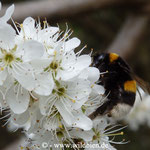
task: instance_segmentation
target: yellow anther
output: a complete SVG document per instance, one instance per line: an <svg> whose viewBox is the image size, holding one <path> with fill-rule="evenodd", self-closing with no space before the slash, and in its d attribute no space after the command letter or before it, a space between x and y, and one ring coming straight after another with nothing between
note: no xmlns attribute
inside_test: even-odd
<svg viewBox="0 0 150 150"><path fill-rule="evenodd" d="M115 136L120 135L124 135L124 132L120 132L118 133L106 134L108 136Z"/></svg>
<svg viewBox="0 0 150 150"><path fill-rule="evenodd" d="M68 37L68 33L66 33L65 35L66 39Z"/></svg>
<svg viewBox="0 0 150 150"><path fill-rule="evenodd" d="M79 131L79 128L76 128L76 131Z"/></svg>
<svg viewBox="0 0 150 150"><path fill-rule="evenodd" d="M59 126L59 128L61 128L62 130L63 127L61 123Z"/></svg>
<svg viewBox="0 0 150 150"><path fill-rule="evenodd" d="M1 66L0 71L3 71L5 69L2 67Z"/></svg>
<svg viewBox="0 0 150 150"><path fill-rule="evenodd" d="M54 55L56 56L57 55L57 51L54 51Z"/></svg>
<svg viewBox="0 0 150 150"><path fill-rule="evenodd" d="M46 47L49 49L53 49L53 47L49 45L49 46Z"/></svg>
<svg viewBox="0 0 150 150"><path fill-rule="evenodd" d="M74 104L76 102L73 98L72 101Z"/></svg>
<svg viewBox="0 0 150 150"><path fill-rule="evenodd" d="M92 84L91 87L92 89L94 86L94 84Z"/></svg>
<svg viewBox="0 0 150 150"><path fill-rule="evenodd" d="M23 150L25 148L21 146L20 149Z"/></svg>
<svg viewBox="0 0 150 150"><path fill-rule="evenodd" d="M44 24L48 23L46 22L48 21L43 21Z"/></svg>
<svg viewBox="0 0 150 150"><path fill-rule="evenodd" d="M23 24L20 24L20 27L23 28Z"/></svg>

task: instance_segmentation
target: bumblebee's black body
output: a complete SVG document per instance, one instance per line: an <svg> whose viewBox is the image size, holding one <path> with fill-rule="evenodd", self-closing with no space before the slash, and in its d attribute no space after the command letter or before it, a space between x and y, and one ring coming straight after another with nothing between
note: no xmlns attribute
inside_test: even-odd
<svg viewBox="0 0 150 150"><path fill-rule="evenodd" d="M114 111L114 110L119 113L120 110L116 110L119 108L115 107L119 105L118 104L123 106L124 105L131 107L134 105L136 93L136 83L131 74L131 70L127 63L120 57L116 54L112 53L101 53L103 54L98 54L93 57L93 66L99 69L101 74L99 81L100 81L100 85L104 86L105 90L105 96L107 96L107 100L103 105L96 109L96 111L90 115L90 118L93 119L98 115L101 115L108 114L108 116L112 116L113 117L112 111Z"/></svg>

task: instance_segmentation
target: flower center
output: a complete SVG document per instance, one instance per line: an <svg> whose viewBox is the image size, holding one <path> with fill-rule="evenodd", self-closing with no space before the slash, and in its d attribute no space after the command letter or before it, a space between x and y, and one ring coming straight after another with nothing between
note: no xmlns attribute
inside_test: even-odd
<svg viewBox="0 0 150 150"><path fill-rule="evenodd" d="M4 55L4 59L7 63L11 63L14 59L14 56L10 53L6 53L5 57Z"/></svg>
<svg viewBox="0 0 150 150"><path fill-rule="evenodd" d="M64 95L66 90L65 89L64 87L61 87L59 88L56 90L57 89L53 89L52 93L55 94L55 93L59 96L63 96Z"/></svg>
<svg viewBox="0 0 150 150"><path fill-rule="evenodd" d="M56 62L52 62L50 65L50 67L51 69L56 70L58 68L59 64Z"/></svg>
<svg viewBox="0 0 150 150"><path fill-rule="evenodd" d="M58 131L56 134L58 138L63 138L64 135L62 131Z"/></svg>
<svg viewBox="0 0 150 150"><path fill-rule="evenodd" d="M98 133L95 133L94 137L93 135L93 140L100 140L100 132L96 132Z"/></svg>
<svg viewBox="0 0 150 150"><path fill-rule="evenodd" d="M63 86L62 88L58 88L58 91L57 92L59 96L62 96L65 92L65 88Z"/></svg>

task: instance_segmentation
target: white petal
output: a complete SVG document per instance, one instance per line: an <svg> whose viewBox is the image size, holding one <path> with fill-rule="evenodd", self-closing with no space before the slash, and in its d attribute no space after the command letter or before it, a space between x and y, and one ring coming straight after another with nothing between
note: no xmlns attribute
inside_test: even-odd
<svg viewBox="0 0 150 150"><path fill-rule="evenodd" d="M69 133L71 136L76 138L77 140L79 138L84 140L85 141L92 141L93 137L93 133L90 129L90 131L85 131L78 129L74 130L71 130Z"/></svg>
<svg viewBox="0 0 150 150"><path fill-rule="evenodd" d="M38 35L38 39L43 42L44 42L48 41L50 37L51 37L59 31L59 28L57 27L49 27L44 29L43 29L39 31ZM48 43L47 42L47 44L48 44ZM49 42L49 44L50 44L50 43Z"/></svg>
<svg viewBox="0 0 150 150"><path fill-rule="evenodd" d="M20 114L26 111L28 107L30 98L28 91L23 88L21 88L21 87L18 83L17 88L13 86L9 89L6 95L6 100L10 107L13 112L17 114Z"/></svg>
<svg viewBox="0 0 150 150"><path fill-rule="evenodd" d="M46 115L47 113L48 108L49 110L49 105L47 105L47 102L48 96L43 96L39 97L39 107L42 115Z"/></svg>
<svg viewBox="0 0 150 150"><path fill-rule="evenodd" d="M71 54L72 61L69 57L71 56L68 56L69 59L71 63L68 64L67 62L66 65L64 61L62 67L65 70L60 70L59 69L57 78L58 80L61 76L61 79L65 81L71 79L79 74L91 64L91 57L88 55L83 55L77 58L77 61L76 58L72 57L73 54L71 52L72 56Z"/></svg>
<svg viewBox="0 0 150 150"><path fill-rule="evenodd" d="M34 103L33 103L29 109L30 117L30 119L28 123L29 123L27 129L28 133L31 134L40 129L39 128L39 127L41 119L43 116L42 116L38 107L39 107L39 105L38 101Z"/></svg>
<svg viewBox="0 0 150 150"><path fill-rule="evenodd" d="M19 114L13 114L12 117L12 122L18 125L22 125L26 124L30 117L29 112L28 110L23 113L18 115Z"/></svg>
<svg viewBox="0 0 150 150"><path fill-rule="evenodd" d="M27 63L20 63L22 64L18 64L22 66L22 68L17 67L14 65L12 65L13 69L12 67L11 72L14 78L26 89L30 91L34 89L36 85L36 81L32 71L32 67Z"/></svg>
<svg viewBox="0 0 150 150"><path fill-rule="evenodd" d="M14 48L15 44L15 41L14 41L16 33L15 31L10 25L6 24L5 25L3 24L1 25L0 23L0 46L3 50L4 49L8 50Z"/></svg>
<svg viewBox="0 0 150 150"><path fill-rule="evenodd" d="M0 93L0 113L2 113L2 108L8 108L9 107L5 99L4 100L4 95L3 97L2 93Z"/></svg>
<svg viewBox="0 0 150 150"><path fill-rule="evenodd" d="M4 82L3 86L0 86L0 90L5 94L10 87L11 87L14 82L14 78L13 77L9 75L10 76L7 76L6 80Z"/></svg>
<svg viewBox="0 0 150 150"><path fill-rule="evenodd" d="M10 6L6 11L5 15L4 16L0 18L0 22L5 22L6 23L11 17L13 13L15 8L14 4Z"/></svg>
<svg viewBox="0 0 150 150"><path fill-rule="evenodd" d="M50 59L37 59L30 61L30 63L34 70L41 72L39 71L43 72L45 68L47 68L51 63L53 59L49 58Z"/></svg>
<svg viewBox="0 0 150 150"><path fill-rule="evenodd" d="M74 114L74 120L73 127L74 127L80 128L84 130L89 130L93 127L93 123L91 119L90 119L86 116L80 111L79 112L75 111L74 110L73 116Z"/></svg>
<svg viewBox="0 0 150 150"><path fill-rule="evenodd" d="M54 105L54 104L56 97L55 96L51 94L52 95L46 96L38 96L39 101L39 105L40 111L42 115L49 115L50 111L50 110Z"/></svg>
<svg viewBox="0 0 150 150"><path fill-rule="evenodd" d="M61 101L57 101L55 104L56 107L61 115L68 126L72 127L72 125L74 121L74 117L70 109L65 106Z"/></svg>
<svg viewBox="0 0 150 150"><path fill-rule="evenodd" d="M99 77L100 77L100 73L98 69L94 67L88 67L87 69L88 73L89 77L88 75L88 80L91 80L89 81L94 82L98 81Z"/></svg>
<svg viewBox="0 0 150 150"><path fill-rule="evenodd" d="M88 99L89 95L91 92L91 88L89 82L85 80L80 80L75 78L74 80L70 82L68 80L67 84L68 88L66 89L68 89L66 93L68 96L74 100L75 100L74 104L71 100L68 100L68 104L69 102L70 104L71 105L73 109L77 110L77 109L81 108L81 107Z"/></svg>
<svg viewBox="0 0 150 150"><path fill-rule="evenodd" d="M51 74L47 73L43 73L36 75L36 86L34 90L37 94L42 95L46 95L44 96L50 95L52 91L54 86L54 82Z"/></svg>
<svg viewBox="0 0 150 150"><path fill-rule="evenodd" d="M79 69L80 70L82 70L90 66L91 62L91 57L88 55L80 55L82 56L78 57L77 62L75 65L75 67Z"/></svg>
<svg viewBox="0 0 150 150"><path fill-rule="evenodd" d="M69 70L69 67L74 65L76 63L77 59L76 55L74 51L70 51L72 52L65 53L64 57L61 53L62 56L61 57L62 61L61 66L67 70L68 68Z"/></svg>
<svg viewBox="0 0 150 150"><path fill-rule="evenodd" d="M106 119L107 118L102 117L104 118L98 118L93 121L94 126L96 129L97 127L99 131L103 131L108 125L108 123Z"/></svg>
<svg viewBox="0 0 150 150"><path fill-rule="evenodd" d="M59 28L58 27L54 27L50 26L51 27L46 28L44 31L47 32L48 30L49 36L53 36L55 34L59 31ZM47 30L47 31L46 31L46 30Z"/></svg>
<svg viewBox="0 0 150 150"><path fill-rule="evenodd" d="M4 108L8 107L8 105L5 99L5 97L6 93L11 86L14 82L13 78L11 76L7 76L6 80L5 81L1 87L0 85L0 102L1 106L0 107Z"/></svg>
<svg viewBox="0 0 150 150"><path fill-rule="evenodd" d="M100 73L98 69L94 67L89 67L87 68L81 72L80 76L78 77L80 78L87 79L93 83L97 81L98 81L99 77L100 77Z"/></svg>
<svg viewBox="0 0 150 150"><path fill-rule="evenodd" d="M28 41L21 45L23 46L19 47L20 50L24 51L24 54L23 59L25 62L40 58L42 57L45 51L45 50L44 46L40 43L36 41L30 40L32 41Z"/></svg>
<svg viewBox="0 0 150 150"><path fill-rule="evenodd" d="M61 115L62 116L64 120L67 125L67 126L72 127L76 127L86 130L90 130L92 128L93 124L91 120L87 117L80 111L81 112L73 111L72 111L63 104L62 102L58 101L57 101L55 105Z"/></svg>
<svg viewBox="0 0 150 150"><path fill-rule="evenodd" d="M70 51L74 49L80 45L81 41L77 38L73 38L71 39L66 42L65 41L65 46L64 47L66 52Z"/></svg>
<svg viewBox="0 0 150 150"><path fill-rule="evenodd" d="M64 68L61 70L60 68L57 73L57 77L55 78L59 79L60 78L65 81L70 79L74 77L79 73L74 66L75 65L77 61L75 53L72 51L70 52L65 54L65 55L64 57L61 53L60 55L60 59L59 57L58 60L62 60L61 64L61 68Z"/></svg>
<svg viewBox="0 0 150 150"><path fill-rule="evenodd" d="M61 70L61 69L57 71L57 74L56 79L58 80L62 79L60 80L66 81L71 79L75 77L76 75L77 77L78 72L71 71L67 70Z"/></svg>
<svg viewBox="0 0 150 150"><path fill-rule="evenodd" d="M8 73L6 69L2 70L4 71L0 71L0 85L3 85L4 81L6 80L7 76Z"/></svg>
<svg viewBox="0 0 150 150"><path fill-rule="evenodd" d="M21 28L20 34L22 37L23 38L30 40L32 39L37 40L37 35L35 25L35 21L32 17L28 17L24 20L22 30Z"/></svg>
<svg viewBox="0 0 150 150"><path fill-rule="evenodd" d="M35 27L35 20L31 17L27 17L23 22L24 31L25 30L29 28L32 29Z"/></svg>
<svg viewBox="0 0 150 150"><path fill-rule="evenodd" d="M59 122L57 117L53 117L55 118L48 119L48 122L47 119L44 121L43 122L43 127L47 130L51 131L52 130L56 130L59 126Z"/></svg>
<svg viewBox="0 0 150 150"><path fill-rule="evenodd" d="M103 95L105 92L105 90L103 86L94 84L93 89L96 93Z"/></svg>

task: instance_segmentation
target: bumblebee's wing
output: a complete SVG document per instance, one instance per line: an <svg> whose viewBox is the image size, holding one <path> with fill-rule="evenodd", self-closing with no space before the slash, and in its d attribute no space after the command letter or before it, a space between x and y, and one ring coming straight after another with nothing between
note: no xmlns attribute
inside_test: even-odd
<svg viewBox="0 0 150 150"><path fill-rule="evenodd" d="M136 75L134 74L132 74L133 78L135 79L137 83L143 90L145 92L149 94L150 94L150 84L146 82L142 79Z"/></svg>
<svg viewBox="0 0 150 150"><path fill-rule="evenodd" d="M133 78L135 81L136 79L137 84L143 89L143 91L149 94L150 94L150 84L146 82L142 79L136 75L135 74L128 64L125 62L126 66L125 65L121 65L120 63L120 67L124 69L124 71L125 71L130 74Z"/></svg>

